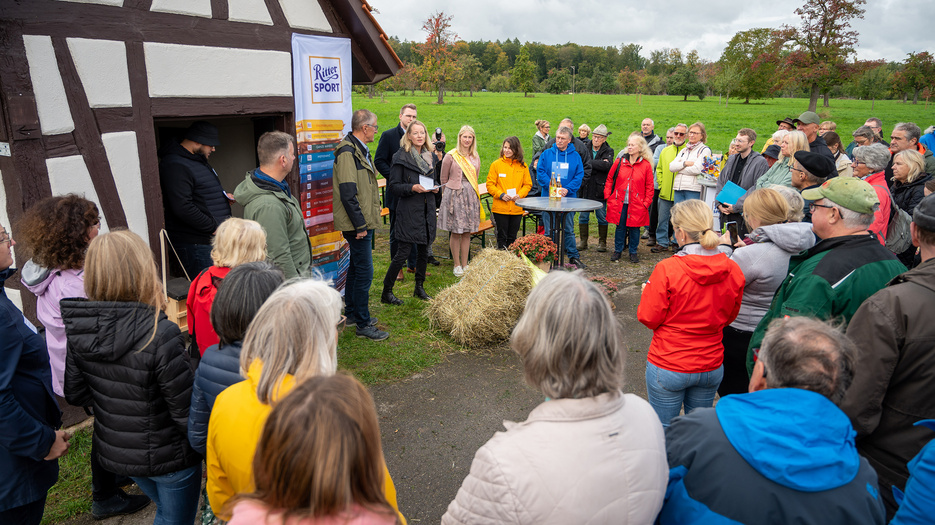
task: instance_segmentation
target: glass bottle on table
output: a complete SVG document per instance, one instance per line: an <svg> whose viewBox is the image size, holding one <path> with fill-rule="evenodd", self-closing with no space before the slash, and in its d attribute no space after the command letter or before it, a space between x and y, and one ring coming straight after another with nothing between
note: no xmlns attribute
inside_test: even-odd
<svg viewBox="0 0 935 525"><path fill-rule="evenodd" d="M562 187L560 177L554 169L552 172L549 189L549 196L550 200L560 200L561 196L559 191Z"/></svg>

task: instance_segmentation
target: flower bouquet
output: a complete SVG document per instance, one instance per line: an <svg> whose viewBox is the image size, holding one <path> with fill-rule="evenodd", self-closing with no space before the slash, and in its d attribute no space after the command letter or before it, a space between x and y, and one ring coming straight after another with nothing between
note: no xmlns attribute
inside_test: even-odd
<svg viewBox="0 0 935 525"><path fill-rule="evenodd" d="M525 255L533 264L551 263L558 255L557 245L550 239L544 235L536 234L530 234L519 238L509 246L509 250L517 256Z"/></svg>
<svg viewBox="0 0 935 525"><path fill-rule="evenodd" d="M605 277L599 276L593 276L588 279L596 285L603 291L608 298L612 298L618 290L618 286L611 280Z"/></svg>
<svg viewBox="0 0 935 525"><path fill-rule="evenodd" d="M702 171L698 178L711 181L716 181L719 177L721 168L720 163L720 159L707 156L703 158Z"/></svg>

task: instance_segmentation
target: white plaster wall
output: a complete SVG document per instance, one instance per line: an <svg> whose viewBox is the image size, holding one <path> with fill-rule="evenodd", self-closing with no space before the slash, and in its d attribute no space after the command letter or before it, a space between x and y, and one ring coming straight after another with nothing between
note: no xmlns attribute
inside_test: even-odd
<svg viewBox="0 0 935 525"><path fill-rule="evenodd" d="M91 108L118 107L130 107L132 103L129 80L125 42L76 38L68 38L67 42Z"/></svg>
<svg viewBox="0 0 935 525"><path fill-rule="evenodd" d="M153 0L151 8L151 11L206 17L210 18L212 16L210 0Z"/></svg>
<svg viewBox="0 0 935 525"><path fill-rule="evenodd" d="M291 27L328 32L333 32L333 31L318 2L307 0L279 0L285 16Z"/></svg>
<svg viewBox="0 0 935 525"><path fill-rule="evenodd" d="M42 134L49 135L68 133L75 129L66 97L62 79L59 71L50 36L24 35L24 42L32 85L36 100Z"/></svg>
<svg viewBox="0 0 935 525"><path fill-rule="evenodd" d="M52 195L61 195L71 193L75 193L97 204L101 217L101 232L107 232L109 229L107 225L107 219L95 190L87 167L81 155L46 159Z"/></svg>
<svg viewBox="0 0 935 525"><path fill-rule="evenodd" d="M124 0L62 0L75 3L79 3L96 4L114 6L122 7Z"/></svg>
<svg viewBox="0 0 935 525"><path fill-rule="evenodd" d="M129 229L144 238L148 238L148 224L144 203L147 198L144 194L141 181L142 177L140 166L136 133L129 131L102 134L102 139L118 193L127 221Z"/></svg>
<svg viewBox="0 0 935 525"><path fill-rule="evenodd" d="M144 48L150 97L233 97L292 96L292 60L289 52L196 46L146 42Z"/></svg>
<svg viewBox="0 0 935 525"><path fill-rule="evenodd" d="M272 25L272 21L264 0L229 0L228 11L229 9L228 17L230 21L258 23L266 25Z"/></svg>

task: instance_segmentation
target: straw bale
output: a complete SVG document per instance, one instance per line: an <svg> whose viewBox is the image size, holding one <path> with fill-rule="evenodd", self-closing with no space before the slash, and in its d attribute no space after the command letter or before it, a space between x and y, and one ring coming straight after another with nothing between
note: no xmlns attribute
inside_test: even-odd
<svg viewBox="0 0 935 525"><path fill-rule="evenodd" d="M431 326L449 334L461 345L472 347L481 347L499 343L508 339L524 308L526 300L533 286L531 268L521 259L506 251L489 248L483 250L471 261L468 271L459 282L437 293L426 311Z"/></svg>

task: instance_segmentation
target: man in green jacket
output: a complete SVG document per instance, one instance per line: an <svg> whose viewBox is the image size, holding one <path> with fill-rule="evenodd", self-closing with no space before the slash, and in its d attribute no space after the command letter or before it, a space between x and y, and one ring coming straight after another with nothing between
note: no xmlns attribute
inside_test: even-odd
<svg viewBox="0 0 935 525"><path fill-rule="evenodd" d="M670 212L674 202L673 189L674 175L669 169L669 165L685 146L687 131L687 124L680 123L675 126L673 133L673 144L665 147L660 154L655 173L657 183L659 188L657 225L656 236L656 246L651 247L651 252L656 253L669 250L669 230Z"/></svg>
<svg viewBox="0 0 935 525"><path fill-rule="evenodd" d="M811 201L812 231L822 240L813 247L791 258L787 276L777 291L769 309L758 325L751 339L747 357L748 374L752 369L762 340L771 322L787 316L807 316L847 324L862 302L884 287L893 278L906 271L906 267L868 231L879 203L875 189L865 181L850 177L835 177L815 188L804 190L801 196L807 201Z"/></svg>
<svg viewBox="0 0 935 525"><path fill-rule="evenodd" d="M245 180L237 186L234 193L235 199L244 206L244 218L257 221L263 226L267 235L267 253L269 258L282 269L287 279L304 274L309 269L311 262L311 247L298 201L284 180L292 170L296 156L296 147L292 136L281 131L265 132L259 139L257 149L260 166L247 174Z"/></svg>
<svg viewBox="0 0 935 525"><path fill-rule="evenodd" d="M356 336L382 341L388 337L388 333L376 328L376 320L369 315L369 293L373 279L372 242L374 231L380 220L381 205L375 167L367 145L373 141L378 128L376 115L369 110L361 109L353 113L351 124L352 130L336 147L333 173L333 209L335 230L341 231L350 248L350 261L347 273L345 292L345 314L347 318L347 326L356 326Z"/></svg>

